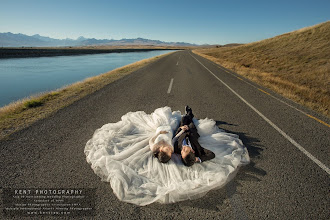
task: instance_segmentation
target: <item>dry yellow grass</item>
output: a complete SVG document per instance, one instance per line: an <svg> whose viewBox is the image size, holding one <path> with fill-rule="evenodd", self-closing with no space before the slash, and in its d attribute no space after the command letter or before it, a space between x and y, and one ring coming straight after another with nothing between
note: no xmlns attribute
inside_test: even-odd
<svg viewBox="0 0 330 220"><path fill-rule="evenodd" d="M240 46L227 48L215 48L194 50L195 53L205 57L252 80L312 109L322 113L329 117L330 111L330 21L313 26L305 28L268 39Z"/></svg>
<svg viewBox="0 0 330 220"><path fill-rule="evenodd" d="M140 68L168 54L163 55L152 58L139 61L97 76L95 76L54 91L42 94L37 96L24 99L0 108L0 140L7 137L14 132L27 127L37 120L44 118L54 113L60 109L71 104L85 96L92 93L117 80L122 77L127 75Z"/></svg>

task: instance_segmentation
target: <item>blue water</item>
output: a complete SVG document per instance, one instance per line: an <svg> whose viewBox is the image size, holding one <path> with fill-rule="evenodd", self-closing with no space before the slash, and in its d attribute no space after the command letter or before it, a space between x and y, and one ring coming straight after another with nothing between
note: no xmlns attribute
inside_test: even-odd
<svg viewBox="0 0 330 220"><path fill-rule="evenodd" d="M95 76L125 65L144 59L171 52L172 51L150 51L146 52L113 53L105 54L84 55L30 58L0 59L0 107L23 98L43 92L54 90L92 76Z"/></svg>

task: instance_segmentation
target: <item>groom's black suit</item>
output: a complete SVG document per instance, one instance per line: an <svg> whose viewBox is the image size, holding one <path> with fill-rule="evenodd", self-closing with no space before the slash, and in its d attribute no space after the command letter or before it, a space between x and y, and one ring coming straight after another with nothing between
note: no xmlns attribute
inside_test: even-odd
<svg viewBox="0 0 330 220"><path fill-rule="evenodd" d="M199 157L201 160L201 162L213 159L216 155L211 151L209 150L204 148L199 144L198 139L200 136L197 131L197 129L195 125L192 120L192 117L189 115L185 115L187 116L183 116L180 123L180 127L178 129L175 135L177 135L181 130L181 126L188 125L189 129L179 136L177 140L175 141L174 146L174 153L181 154L183 140L185 139L190 141L192 148L195 152L195 157Z"/></svg>

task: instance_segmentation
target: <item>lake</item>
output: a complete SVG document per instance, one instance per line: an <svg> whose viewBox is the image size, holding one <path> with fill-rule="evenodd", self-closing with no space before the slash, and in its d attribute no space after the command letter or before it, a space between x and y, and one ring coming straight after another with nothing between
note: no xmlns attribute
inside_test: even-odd
<svg viewBox="0 0 330 220"><path fill-rule="evenodd" d="M156 51L138 52L112 53L87 55L63 56L49 57L27 58L0 59L0 107L23 98L43 92L55 90L62 87L84 79L90 77L95 76L138 61L171 52L174 50L162 50L164 51L154 50Z"/></svg>

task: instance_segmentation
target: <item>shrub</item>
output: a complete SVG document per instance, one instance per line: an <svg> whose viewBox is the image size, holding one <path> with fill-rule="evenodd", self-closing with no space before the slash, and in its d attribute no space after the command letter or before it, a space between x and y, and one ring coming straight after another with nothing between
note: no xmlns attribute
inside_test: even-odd
<svg viewBox="0 0 330 220"><path fill-rule="evenodd" d="M39 107L37 106L42 106L43 104L43 102L39 100L35 100L33 99L28 101L27 100L24 104L24 107L25 109L30 108Z"/></svg>

